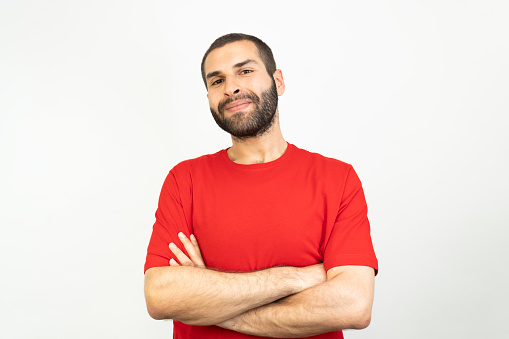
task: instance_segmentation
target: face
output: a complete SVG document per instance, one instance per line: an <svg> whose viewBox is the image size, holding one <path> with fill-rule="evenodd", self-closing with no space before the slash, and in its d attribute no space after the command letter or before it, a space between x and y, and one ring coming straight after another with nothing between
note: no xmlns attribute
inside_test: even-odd
<svg viewBox="0 0 509 339"><path fill-rule="evenodd" d="M247 138L261 135L272 126L277 110L278 98L284 91L284 84L280 69L272 76L268 74L255 46L251 41L240 41L228 44L211 52L205 61L204 66L207 84L210 109L217 124L224 130L237 138Z"/></svg>

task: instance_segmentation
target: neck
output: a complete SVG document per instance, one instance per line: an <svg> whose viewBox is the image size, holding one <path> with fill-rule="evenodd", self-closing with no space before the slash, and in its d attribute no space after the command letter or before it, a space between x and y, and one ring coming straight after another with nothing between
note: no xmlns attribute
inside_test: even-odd
<svg viewBox="0 0 509 339"><path fill-rule="evenodd" d="M287 143L284 139L280 128L278 115L276 112L275 120L272 126L262 135L244 139L240 139L232 136L232 146L228 149L227 153L230 159L235 162L241 164L253 164L270 162L282 156L285 152L287 147Z"/></svg>

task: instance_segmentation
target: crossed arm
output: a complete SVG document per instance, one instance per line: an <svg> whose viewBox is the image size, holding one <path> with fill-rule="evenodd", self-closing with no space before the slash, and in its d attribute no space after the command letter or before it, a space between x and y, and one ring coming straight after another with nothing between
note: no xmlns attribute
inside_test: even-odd
<svg viewBox="0 0 509 339"><path fill-rule="evenodd" d="M260 336L279 337L304 337L332 331L350 328L358 329L367 327L370 321L374 284L374 272L372 268L361 266L344 266L332 268L326 273L322 264L299 268L293 267L275 267L260 271L245 273L227 273L210 270L205 267L196 238L192 236L190 240L182 234L178 234L187 252L187 255L175 247L169 246L181 264L171 259L169 267L158 267L147 270L145 277L145 292L148 310L151 316L157 319L174 319L191 325L215 325L242 333Z"/></svg>

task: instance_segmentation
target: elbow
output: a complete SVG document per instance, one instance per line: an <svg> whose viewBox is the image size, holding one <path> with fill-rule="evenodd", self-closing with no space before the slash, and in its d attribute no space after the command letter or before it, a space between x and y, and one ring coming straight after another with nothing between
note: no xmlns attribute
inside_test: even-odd
<svg viewBox="0 0 509 339"><path fill-rule="evenodd" d="M353 319L351 326L352 329L358 329L356 330L364 329L368 327L371 321L371 314L369 311L369 313L361 315L358 316Z"/></svg>
<svg viewBox="0 0 509 339"><path fill-rule="evenodd" d="M180 311L173 305L176 304L167 298L163 300L158 293L154 290L149 290L145 289L145 297L146 305L148 313L153 319L157 320L178 319L177 315Z"/></svg>
<svg viewBox="0 0 509 339"><path fill-rule="evenodd" d="M353 329L359 330L367 328L371 324L372 303L364 302L357 301L349 307L338 310L336 317L336 325L335 323L336 330Z"/></svg>
<svg viewBox="0 0 509 339"><path fill-rule="evenodd" d="M160 320L169 319L173 319L173 315L174 311L172 305L174 304L169 296L163 295L163 283L161 278L159 274L152 272L147 271L145 275L144 290L146 304L147 310L149 314L153 319Z"/></svg>
<svg viewBox="0 0 509 339"><path fill-rule="evenodd" d="M168 275L161 275L156 271L147 271L145 275L144 291L147 310L150 316L156 320L160 320L173 319L189 325L204 326L214 325L220 322L211 315L210 317L204 317L191 308L185 306L184 301L173 293L169 293L166 286L172 282Z"/></svg>
<svg viewBox="0 0 509 339"><path fill-rule="evenodd" d="M202 317L200 318L189 312L182 311L182 310L172 306L168 304L163 305L146 297L147 310L149 314L153 319L158 320L165 320L172 319L184 323L188 325L201 326L208 326L217 324L219 322L212 319Z"/></svg>
<svg viewBox="0 0 509 339"><path fill-rule="evenodd" d="M152 294L145 292L145 295L147 310L151 317L156 320L165 320L172 319L189 325L204 326L214 325L219 323L207 318L201 318L196 315L190 310L185 310L176 306L178 303L167 300L163 304L157 293Z"/></svg>
<svg viewBox="0 0 509 339"><path fill-rule="evenodd" d="M359 330L367 328L370 324L371 320L371 313L369 312L357 313L351 313L346 317L337 316L336 323L334 330L339 330L352 329Z"/></svg>
<svg viewBox="0 0 509 339"><path fill-rule="evenodd" d="M351 311L351 323L349 328L358 330L367 328L370 324L371 320L372 308L372 302L359 302Z"/></svg>
<svg viewBox="0 0 509 339"><path fill-rule="evenodd" d="M157 297L157 292L153 288L147 287L147 283L145 286L145 298L147 310L149 314L152 318L156 320L171 319L171 317L168 313L168 308L163 308L161 304L161 299Z"/></svg>
<svg viewBox="0 0 509 339"><path fill-rule="evenodd" d="M146 287L145 290L145 297L146 305L148 313L153 319L158 320L172 319L171 310L167 307L163 307L161 300L157 295L156 291L152 290L148 290L148 292Z"/></svg>
<svg viewBox="0 0 509 339"><path fill-rule="evenodd" d="M164 316L162 312L160 312L156 307L152 307L154 306L148 304L148 301L147 303L147 310L149 314L153 319L157 320L161 320L168 319L168 318Z"/></svg>

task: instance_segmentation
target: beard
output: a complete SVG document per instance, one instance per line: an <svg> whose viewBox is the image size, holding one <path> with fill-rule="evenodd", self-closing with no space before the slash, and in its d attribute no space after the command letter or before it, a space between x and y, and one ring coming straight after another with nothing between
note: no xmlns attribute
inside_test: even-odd
<svg viewBox="0 0 509 339"><path fill-rule="evenodd" d="M214 119L220 128L229 133L233 136L242 139L259 136L263 134L273 125L278 103L278 96L275 82L273 79L271 87L262 93L261 98L252 92L243 93L236 96L230 97L224 100L219 103L217 111L210 107L210 109ZM242 111L234 113L230 117L226 117L224 113L224 107L230 103L240 99L246 99L251 101L255 106L251 113Z"/></svg>

